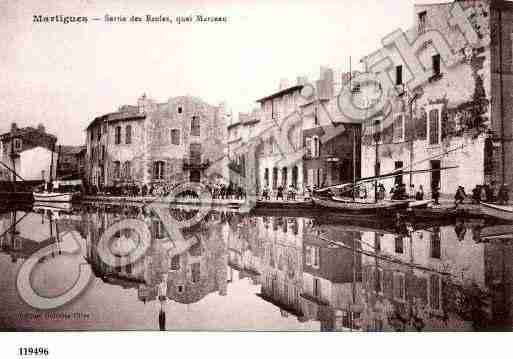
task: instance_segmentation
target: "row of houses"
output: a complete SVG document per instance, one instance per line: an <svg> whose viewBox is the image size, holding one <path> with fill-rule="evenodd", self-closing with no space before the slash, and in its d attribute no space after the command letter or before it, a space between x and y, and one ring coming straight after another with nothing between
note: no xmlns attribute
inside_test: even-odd
<svg viewBox="0 0 513 359"><path fill-rule="evenodd" d="M382 47L360 60L363 71L344 72L322 66L315 82L301 76L292 84L283 79L278 89L257 100L257 108L234 118L224 104L213 106L193 96L174 97L161 104L143 95L135 105L122 106L116 111L95 118L87 128L85 177L89 183L99 186L109 186L127 183L166 184L193 181L213 180L213 175L261 192L264 187L276 188L293 186L301 191L307 187L326 186L397 171L397 175L380 181L388 188L400 182L411 188L423 185L425 193L437 186L442 194L452 195L460 184L469 190L480 184L509 185L513 180L512 122L513 114L513 6L511 2L496 0L468 0L444 4L414 5L413 27L383 37Z"/></svg>
<svg viewBox="0 0 513 359"><path fill-rule="evenodd" d="M398 175L381 181L389 188L398 182L414 188L422 185L427 193L432 187L439 187L442 194L454 194L459 184L469 189L482 184L509 185L513 179L512 143L513 127L513 3L505 1L468 0L451 3L414 6L414 25L405 32L395 32L383 39L384 46L361 60L365 71L346 73L321 67L319 79L313 82L301 77L292 87L282 80L279 90L257 100L258 108L249 114L240 114L238 121L233 118L228 130L230 144L245 140L250 132L257 144L255 161L246 160L247 147L231 145L229 154L238 163L255 163L256 175L252 185L260 189L266 186L273 188L292 185L301 189L307 186L326 186L350 181L355 178L388 174L397 171ZM360 111L345 111L346 96L350 99ZM471 25L466 33L456 22L456 15L462 23Z"/></svg>

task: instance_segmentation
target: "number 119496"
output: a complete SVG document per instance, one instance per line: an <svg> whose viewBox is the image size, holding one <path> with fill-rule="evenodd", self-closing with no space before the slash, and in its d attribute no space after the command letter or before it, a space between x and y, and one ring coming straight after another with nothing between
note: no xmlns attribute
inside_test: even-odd
<svg viewBox="0 0 513 359"><path fill-rule="evenodd" d="M18 352L19 356L45 356L49 355L49 351L48 348L44 347L20 347Z"/></svg>

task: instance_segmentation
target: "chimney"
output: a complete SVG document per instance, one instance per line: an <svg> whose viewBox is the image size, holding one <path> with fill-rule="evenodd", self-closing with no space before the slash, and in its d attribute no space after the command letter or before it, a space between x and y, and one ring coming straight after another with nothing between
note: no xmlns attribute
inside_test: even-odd
<svg viewBox="0 0 513 359"><path fill-rule="evenodd" d="M37 128L39 132L45 133L45 127L44 125L40 123Z"/></svg>
<svg viewBox="0 0 513 359"><path fill-rule="evenodd" d="M17 124L14 122L11 124L11 132L16 132L18 128Z"/></svg>
<svg viewBox="0 0 513 359"><path fill-rule="evenodd" d="M289 83L287 78L282 78L280 79L279 90L283 90L289 87Z"/></svg>

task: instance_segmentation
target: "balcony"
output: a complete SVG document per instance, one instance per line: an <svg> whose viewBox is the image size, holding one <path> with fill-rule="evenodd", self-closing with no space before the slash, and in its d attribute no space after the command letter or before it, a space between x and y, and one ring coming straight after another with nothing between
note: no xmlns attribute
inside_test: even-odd
<svg viewBox="0 0 513 359"><path fill-rule="evenodd" d="M202 161L199 159L194 159L184 158L183 161L183 170L203 170L207 168L211 165L211 163L210 159L209 159Z"/></svg>

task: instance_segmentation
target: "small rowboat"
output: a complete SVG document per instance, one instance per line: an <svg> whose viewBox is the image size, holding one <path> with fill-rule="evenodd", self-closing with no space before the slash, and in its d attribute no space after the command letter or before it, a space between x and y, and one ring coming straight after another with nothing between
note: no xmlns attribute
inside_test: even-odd
<svg viewBox="0 0 513 359"><path fill-rule="evenodd" d="M498 218L504 220L513 221L513 205L499 205L481 202L481 209L482 213L491 217Z"/></svg>
<svg viewBox="0 0 513 359"><path fill-rule="evenodd" d="M380 201L376 203L375 202L361 201L354 201L340 197L333 197L330 199L322 199L314 196L312 199L315 205L321 208L340 211L351 212L385 214L393 215L397 211L408 209L409 201Z"/></svg>
<svg viewBox="0 0 513 359"><path fill-rule="evenodd" d="M33 192L34 201L39 202L71 202L77 194L73 193L45 192Z"/></svg>

